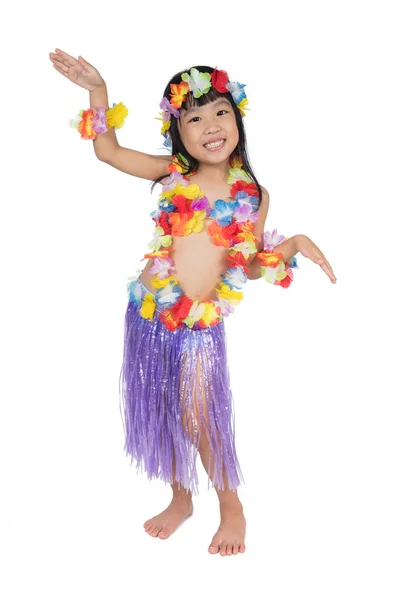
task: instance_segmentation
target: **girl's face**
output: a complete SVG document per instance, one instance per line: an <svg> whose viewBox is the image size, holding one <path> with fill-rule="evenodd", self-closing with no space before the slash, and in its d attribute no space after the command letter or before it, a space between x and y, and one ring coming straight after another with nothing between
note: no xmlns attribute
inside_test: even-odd
<svg viewBox="0 0 400 600"><path fill-rule="evenodd" d="M201 107L192 107L187 110L181 109L178 121L178 129L183 143L188 153L200 162L215 164L228 160L231 154L238 144L239 138L235 115L231 103L225 98L217 98L216 100Z"/></svg>

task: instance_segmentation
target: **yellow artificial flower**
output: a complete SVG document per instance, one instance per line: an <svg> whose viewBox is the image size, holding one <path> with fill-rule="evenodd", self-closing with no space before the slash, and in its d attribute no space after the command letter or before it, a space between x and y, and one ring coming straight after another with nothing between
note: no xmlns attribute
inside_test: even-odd
<svg viewBox="0 0 400 600"><path fill-rule="evenodd" d="M141 308L140 309L140 314L142 317L146 319L153 320L153 318L156 306L155 300L151 294L145 294L143 299Z"/></svg>
<svg viewBox="0 0 400 600"><path fill-rule="evenodd" d="M152 279L151 282L152 286L158 289L165 287L167 285L172 282L173 284L177 285L178 283L176 278L174 277L170 277L163 279L159 279L157 274L157 276Z"/></svg>
<svg viewBox="0 0 400 600"><path fill-rule="evenodd" d="M226 284L222 282L217 286L218 297L224 300L233 306L238 304L243 298L243 293L238 291L232 290L231 291L230 287Z"/></svg>
<svg viewBox="0 0 400 600"><path fill-rule="evenodd" d="M171 123L170 120L164 121L164 119L157 117L156 118L157 120L161 120L162 122L161 134L163 134L167 132L170 128ZM160 114L162 114L161 112Z"/></svg>
<svg viewBox="0 0 400 600"><path fill-rule="evenodd" d="M201 191L197 184L190 184L185 186L178 183L173 189L164 191L160 194L160 198L164 197L170 199L172 196L182 194L187 198L192 200L202 196Z"/></svg>
<svg viewBox="0 0 400 600"><path fill-rule="evenodd" d="M233 167L229 169L228 180L227 178L227 183L232 183L239 179L251 183L252 181L251 177L242 169L239 167Z"/></svg>
<svg viewBox="0 0 400 600"><path fill-rule="evenodd" d="M117 129L121 128L123 126L125 117L129 114L127 107L121 102L106 111L106 117L108 129L109 128L113 127Z"/></svg>
<svg viewBox="0 0 400 600"><path fill-rule="evenodd" d="M246 116L245 110L249 110L247 104L248 106L248 100L247 98L243 98L239 104L237 106L242 116Z"/></svg>
<svg viewBox="0 0 400 600"><path fill-rule="evenodd" d="M204 221L206 217L206 211L204 210L200 210L198 211L194 211L194 217L189 221L188 221L187 225L190 225L190 229L186 235L193 232L194 233L198 233L203 230L204 226ZM185 230L186 232L186 228L185 226Z"/></svg>
<svg viewBox="0 0 400 600"><path fill-rule="evenodd" d="M277 267L271 267L261 266L261 277L263 277L265 281L269 283L273 283L276 281L281 281L286 278L287 274L285 267L284 261L281 261Z"/></svg>
<svg viewBox="0 0 400 600"><path fill-rule="evenodd" d="M209 302L205 301L207 302L201 303L204 304L204 311L201 317L201 320L203 324L207 327L211 324L215 324L219 320L219 316L217 312L217 308L213 302Z"/></svg>
<svg viewBox="0 0 400 600"><path fill-rule="evenodd" d="M244 229L243 231L238 233L235 237L235 245L230 249L230 254L234 256L237 252L241 252L246 259L252 254L257 253L257 248L255 244L256 239L253 233Z"/></svg>

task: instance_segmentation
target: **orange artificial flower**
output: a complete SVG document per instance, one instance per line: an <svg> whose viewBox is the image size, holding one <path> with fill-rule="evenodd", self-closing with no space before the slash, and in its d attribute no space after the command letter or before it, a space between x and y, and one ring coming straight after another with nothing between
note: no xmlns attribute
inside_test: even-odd
<svg viewBox="0 0 400 600"><path fill-rule="evenodd" d="M171 91L170 96L170 103L173 108L180 109L183 101L185 101L187 93L189 92L189 88L188 83L183 81L179 84L170 84Z"/></svg>

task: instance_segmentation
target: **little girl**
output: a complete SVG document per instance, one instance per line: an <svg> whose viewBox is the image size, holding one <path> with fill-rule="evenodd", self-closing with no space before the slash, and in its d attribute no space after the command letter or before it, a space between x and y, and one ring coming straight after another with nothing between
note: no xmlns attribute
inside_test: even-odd
<svg viewBox="0 0 400 600"><path fill-rule="evenodd" d="M319 265L334 284L337 280L328 262L318 247L305 234L287 238L263 230L269 207L269 193L257 181L248 160L243 119L247 105L245 85L231 80L225 71L203 66L192 67L175 75L167 84L160 105L164 145L172 151L168 156L150 155L122 147L118 143L114 129L122 126L129 110L121 103L109 108L106 84L97 70L80 56L76 59L58 49L49 56L55 68L69 80L90 91L90 109L82 110L71 124L77 128L82 138L93 140L95 154L101 160L126 173L158 183L163 184L157 208L150 214L156 226L145 256L146 264L128 283L129 300L125 318L124 352L120 383L121 402L125 433L125 450L147 474L149 479L156 477L172 485L173 498L167 509L144 523L145 532L166 540L193 511L192 494L198 494L197 453L219 498L221 523L208 548L208 552L229 555L245 551L245 516L236 489L244 481L235 449L234 410L227 360L224 320L242 299L242 289L247 279L264 278L267 282L287 288L293 280L292 267L297 267L295 254L299 252Z"/></svg>

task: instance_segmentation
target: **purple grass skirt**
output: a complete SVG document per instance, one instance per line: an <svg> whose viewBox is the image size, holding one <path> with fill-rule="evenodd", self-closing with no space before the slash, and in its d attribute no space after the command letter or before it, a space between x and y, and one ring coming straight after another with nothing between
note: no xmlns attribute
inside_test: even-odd
<svg viewBox="0 0 400 600"><path fill-rule="evenodd" d="M211 452L208 464L208 485L225 490L224 480L228 483L229 489L234 490L244 481L236 454L235 441L234 407L228 367L224 321L205 329L194 330L186 326L170 332L161 321L157 309L152 321L140 316L140 306L130 300L125 315L124 354L120 378L120 405L125 433L125 451L136 463L137 472L144 469L149 479L158 478L169 484L173 483L173 460L175 456L175 481L194 494L198 494L198 480L196 461L200 440L206 435ZM144 293L150 293L139 279Z"/></svg>

